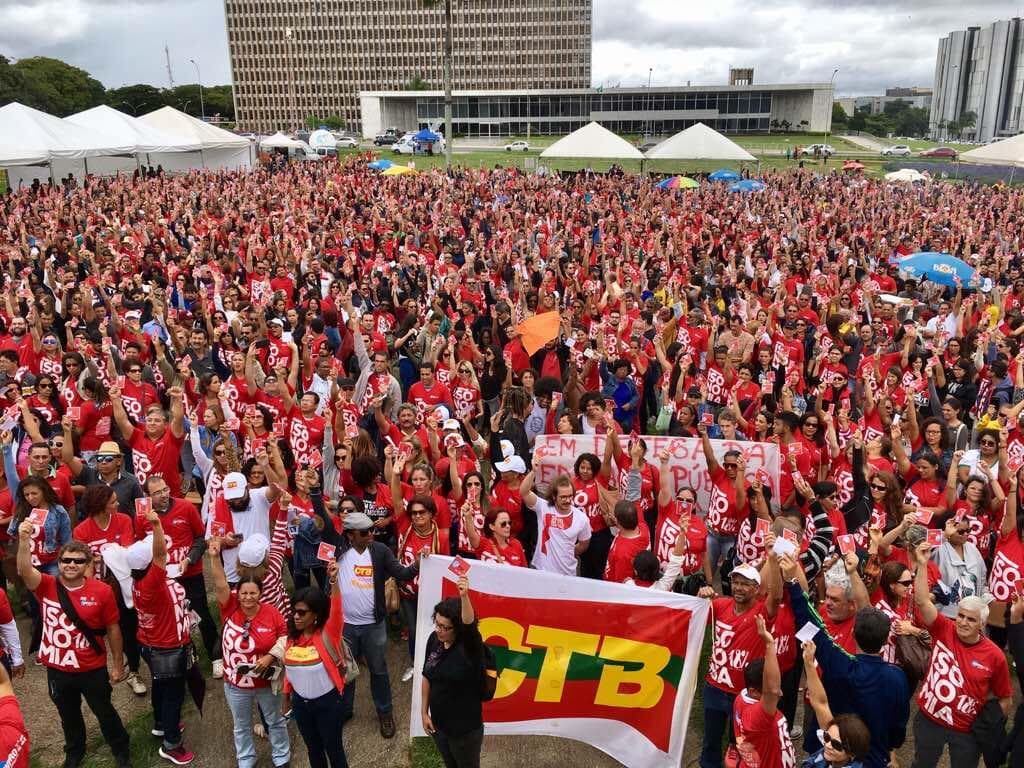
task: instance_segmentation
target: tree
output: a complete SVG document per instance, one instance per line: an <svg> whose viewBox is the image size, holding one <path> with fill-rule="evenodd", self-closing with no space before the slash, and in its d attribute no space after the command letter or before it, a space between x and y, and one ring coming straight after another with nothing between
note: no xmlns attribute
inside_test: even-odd
<svg viewBox="0 0 1024 768"><path fill-rule="evenodd" d="M85 71L57 59L46 57L32 57L19 60L13 67L24 76L24 91L18 100L27 105L60 117L64 117L104 103L105 87Z"/></svg>
<svg viewBox="0 0 1024 768"><path fill-rule="evenodd" d="M410 79L404 86L404 90L411 91L423 91L431 89L431 86L419 73Z"/></svg>
<svg viewBox="0 0 1024 768"><path fill-rule="evenodd" d="M108 105L123 112L137 116L153 111L167 104L165 91L148 84L135 84L107 90L104 101Z"/></svg>
<svg viewBox="0 0 1024 768"><path fill-rule="evenodd" d="M977 119L976 111L970 110L961 114L958 123L958 134L962 135L964 131L973 129L976 127Z"/></svg>
<svg viewBox="0 0 1024 768"><path fill-rule="evenodd" d="M849 117L843 107L838 102L834 102L832 109L832 124L841 126L848 124Z"/></svg>
<svg viewBox="0 0 1024 768"><path fill-rule="evenodd" d="M308 116L306 120L306 126L312 130L318 129L323 126L330 130L342 130L345 126L344 120L336 114L325 117L319 117L315 115Z"/></svg>

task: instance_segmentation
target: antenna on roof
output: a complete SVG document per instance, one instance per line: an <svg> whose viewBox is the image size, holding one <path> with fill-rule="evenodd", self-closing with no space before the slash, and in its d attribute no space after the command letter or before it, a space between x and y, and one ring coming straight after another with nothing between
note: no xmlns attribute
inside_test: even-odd
<svg viewBox="0 0 1024 768"><path fill-rule="evenodd" d="M169 52L169 48L165 42L165 54L166 66L169 84L169 88L172 89L174 88L174 83L170 57Z"/></svg>

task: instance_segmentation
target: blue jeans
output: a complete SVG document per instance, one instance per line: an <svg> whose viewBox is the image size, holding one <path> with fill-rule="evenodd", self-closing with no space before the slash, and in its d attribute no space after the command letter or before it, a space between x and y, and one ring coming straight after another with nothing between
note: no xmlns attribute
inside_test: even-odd
<svg viewBox="0 0 1024 768"><path fill-rule="evenodd" d="M344 750L341 723L345 721L341 714L343 710L342 698L334 689L318 698L307 700L293 692L291 696L293 718L306 746L310 768L349 768ZM345 691L349 690L351 684L346 684Z"/></svg>
<svg viewBox="0 0 1024 768"><path fill-rule="evenodd" d="M703 745L699 761L700 768L722 768L723 763L722 754L722 732L727 730L731 742L733 703L735 699L735 695L728 694L705 682L703 690L704 718L704 730Z"/></svg>
<svg viewBox="0 0 1024 768"><path fill-rule="evenodd" d="M252 728L252 708L254 700L258 705L267 725L267 732L271 747L273 765L278 766L286 765L290 760L290 741L286 722L281 713L281 698L268 687L250 689L238 687L226 682L224 688L225 697L232 714L234 725L233 731L237 765L241 768L253 768L258 763Z"/></svg>
<svg viewBox="0 0 1024 768"><path fill-rule="evenodd" d="M721 558L727 553L729 549L735 545L736 539L734 536L724 536L709 530L707 537L707 549L710 560L713 575L717 573Z"/></svg>
<svg viewBox="0 0 1024 768"><path fill-rule="evenodd" d="M377 623L366 625L354 625L346 623L343 632L345 640L349 643L354 659L362 657L366 660L364 670L369 672L372 698L379 715L392 712L392 697L386 662L387 634L384 619ZM346 683L342 696L342 723L351 718L353 713L356 681Z"/></svg>

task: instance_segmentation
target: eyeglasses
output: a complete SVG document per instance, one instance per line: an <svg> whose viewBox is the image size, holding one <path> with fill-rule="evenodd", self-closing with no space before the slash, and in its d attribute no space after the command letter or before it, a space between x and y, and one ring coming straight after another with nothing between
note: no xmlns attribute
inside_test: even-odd
<svg viewBox="0 0 1024 768"><path fill-rule="evenodd" d="M871 483L871 489L883 492L888 490L886 485L877 484Z"/></svg>
<svg viewBox="0 0 1024 768"><path fill-rule="evenodd" d="M97 462L102 463L111 463L116 461L120 457L114 456L97 456Z"/></svg>
<svg viewBox="0 0 1024 768"><path fill-rule="evenodd" d="M453 625L449 624L445 624L435 620L434 623L436 630L441 631L450 631L454 629Z"/></svg>
<svg viewBox="0 0 1024 768"><path fill-rule="evenodd" d="M837 738L832 736L826 731L822 729L818 729L817 734L819 741L824 745L829 745L838 752L847 752L846 746L842 741Z"/></svg>
<svg viewBox="0 0 1024 768"><path fill-rule="evenodd" d="M45 382L37 384L37 389L41 390L46 389L54 389L54 385L51 383Z"/></svg>
<svg viewBox="0 0 1024 768"><path fill-rule="evenodd" d="M301 617L309 614L311 611L307 609L297 608L293 608L293 614L297 617Z"/></svg>
<svg viewBox="0 0 1024 768"><path fill-rule="evenodd" d="M913 579L902 579L895 582L904 586L909 587L913 585L914 581Z"/></svg>
<svg viewBox="0 0 1024 768"><path fill-rule="evenodd" d="M60 564L71 565L84 566L88 563L87 559L78 558L60 557Z"/></svg>
<svg viewBox="0 0 1024 768"><path fill-rule="evenodd" d="M979 445L994 446L998 444L994 441L990 440L981 440L980 442L979 440Z"/></svg>

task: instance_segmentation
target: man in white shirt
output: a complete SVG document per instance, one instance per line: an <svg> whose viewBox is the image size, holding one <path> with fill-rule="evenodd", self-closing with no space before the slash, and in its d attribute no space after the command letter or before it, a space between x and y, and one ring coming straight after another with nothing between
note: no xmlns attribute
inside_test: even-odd
<svg viewBox="0 0 1024 768"><path fill-rule="evenodd" d="M573 504L575 491L571 478L562 474L553 480L549 494L553 502L538 497L534 491L534 471L525 474L521 483L520 492L524 505L536 513L538 520L538 542L533 555L532 565L539 570L571 576L577 575L577 558L587 549L591 535L589 519L584 511Z"/></svg>

